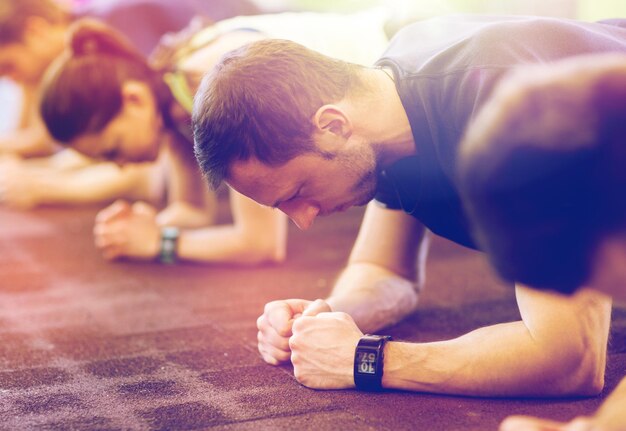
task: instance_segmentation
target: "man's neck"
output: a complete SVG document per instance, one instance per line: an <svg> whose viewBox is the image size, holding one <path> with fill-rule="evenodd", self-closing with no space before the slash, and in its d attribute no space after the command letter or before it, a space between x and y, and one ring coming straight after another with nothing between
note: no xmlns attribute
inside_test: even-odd
<svg viewBox="0 0 626 431"><path fill-rule="evenodd" d="M366 69L362 78L365 83L366 87L361 96L359 105L361 111L356 128L373 146L376 152L379 165L385 167L405 157L416 154L416 148L409 120L397 90L391 70L375 69Z"/></svg>

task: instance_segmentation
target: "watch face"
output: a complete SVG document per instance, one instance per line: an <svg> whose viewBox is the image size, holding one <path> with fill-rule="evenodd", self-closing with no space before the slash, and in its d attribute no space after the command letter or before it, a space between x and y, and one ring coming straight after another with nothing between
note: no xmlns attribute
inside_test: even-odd
<svg viewBox="0 0 626 431"><path fill-rule="evenodd" d="M367 351L359 351L357 354L358 371L362 374L372 374L372 375L376 374L376 361L377 357L376 353Z"/></svg>

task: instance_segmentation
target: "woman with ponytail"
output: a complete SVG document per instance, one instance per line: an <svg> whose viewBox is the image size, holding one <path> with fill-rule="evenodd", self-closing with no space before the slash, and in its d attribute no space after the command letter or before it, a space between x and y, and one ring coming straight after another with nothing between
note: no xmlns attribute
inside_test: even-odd
<svg viewBox="0 0 626 431"><path fill-rule="evenodd" d="M89 1L73 7L64 7L57 0L0 0L0 77L9 79L21 97L18 105L21 109L14 121L6 125L0 136L0 156L14 156L29 158L54 154L59 149L47 134L37 112L38 88L40 81L48 66L63 51L69 26L78 19L89 17L100 20L125 35L140 52L147 56L155 47L164 33L182 30L194 16L202 16L215 21L239 15L248 15L258 13L259 9L248 0L119 0Z"/></svg>
<svg viewBox="0 0 626 431"><path fill-rule="evenodd" d="M120 34L100 22L86 19L76 23L71 30L67 49L51 66L43 81L41 103L41 116L49 132L54 139L93 159L114 162L118 172L105 180L105 176L91 176L91 193L133 200L152 196L153 204L165 195L167 200L165 208L157 214L147 203L136 204L134 209L151 215L158 226L195 227L211 224L215 210L215 196L209 192L196 167L188 129L188 116L178 108L161 74L150 67L146 59ZM117 219L132 212L133 208L128 202L118 201L100 213L98 220ZM83 186L75 184L58 184L64 190ZM104 256L112 258L119 256L106 248ZM82 172L88 176L90 168ZM50 188L45 192L50 196Z"/></svg>
<svg viewBox="0 0 626 431"><path fill-rule="evenodd" d="M120 167L119 183L124 182L124 195L130 198L163 187L169 204L159 213L147 203L116 202L97 216L95 231L96 246L101 248L105 257L112 259L120 257L171 261L176 258L195 261L253 263L284 260L286 245L286 222L283 214L260 206L239 194L231 192L232 225L188 229L211 220L213 210L194 158L190 124L190 104L195 88L201 77L224 53L250 42L269 37L291 38L313 46L330 54L364 64L373 61L386 45L382 16L373 13L350 16L301 13L234 18L212 26L185 32L183 37L166 39L174 45L160 51L152 66L117 33L99 23L84 21L74 26L67 51L51 67L44 79L40 112L50 133L55 139L92 158L115 161ZM328 28L340 29L340 34L329 32Z"/></svg>

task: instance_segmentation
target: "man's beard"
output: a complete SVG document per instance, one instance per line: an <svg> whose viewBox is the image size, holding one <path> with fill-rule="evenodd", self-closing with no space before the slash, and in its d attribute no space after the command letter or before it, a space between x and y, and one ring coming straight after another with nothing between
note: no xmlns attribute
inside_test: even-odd
<svg viewBox="0 0 626 431"><path fill-rule="evenodd" d="M375 170L370 170L363 175L353 188L353 190L358 197L355 201L354 206L363 206L373 200L376 194L377 188L377 180L378 176Z"/></svg>

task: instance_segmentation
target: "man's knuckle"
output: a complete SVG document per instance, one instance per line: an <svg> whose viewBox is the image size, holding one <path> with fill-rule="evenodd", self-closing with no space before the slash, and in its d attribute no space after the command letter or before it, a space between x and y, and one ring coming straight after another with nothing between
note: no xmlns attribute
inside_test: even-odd
<svg viewBox="0 0 626 431"><path fill-rule="evenodd" d="M288 342L289 347L292 351L297 350L299 344L299 340L298 337L294 336L291 336Z"/></svg>
<svg viewBox="0 0 626 431"><path fill-rule="evenodd" d="M339 318L343 320L350 320L350 316L347 313L343 312L339 312L338 315Z"/></svg>
<svg viewBox="0 0 626 431"><path fill-rule="evenodd" d="M288 350L290 349L289 340L288 338L282 338L278 340L276 344L278 348L279 348L282 350Z"/></svg>
<svg viewBox="0 0 626 431"><path fill-rule="evenodd" d="M275 358L274 358L270 355L266 353L266 354L263 355L263 358L265 362L271 365L276 365L277 362L276 362Z"/></svg>
<svg viewBox="0 0 626 431"><path fill-rule="evenodd" d="M283 304L283 301L279 301L272 301L265 304L264 311L267 315L268 314L272 313L272 311L279 307Z"/></svg>
<svg viewBox="0 0 626 431"><path fill-rule="evenodd" d="M306 325L306 318L300 317L293 322L292 329L293 333L299 332L303 330Z"/></svg>
<svg viewBox="0 0 626 431"><path fill-rule="evenodd" d="M256 323L257 329L262 330L262 328L266 326L266 322L265 315L262 315L258 317Z"/></svg>
<svg viewBox="0 0 626 431"><path fill-rule="evenodd" d="M279 337L288 337L290 334L292 329L288 322L287 322L275 329L275 331Z"/></svg>
<svg viewBox="0 0 626 431"><path fill-rule="evenodd" d="M302 383L304 376L299 367L294 366L294 376L298 382ZM293 361L293 358L292 359Z"/></svg>
<svg viewBox="0 0 626 431"><path fill-rule="evenodd" d="M305 386L309 387L310 385L311 380L309 376L305 373L303 372L299 372L297 377L296 378L298 382L304 386Z"/></svg>

